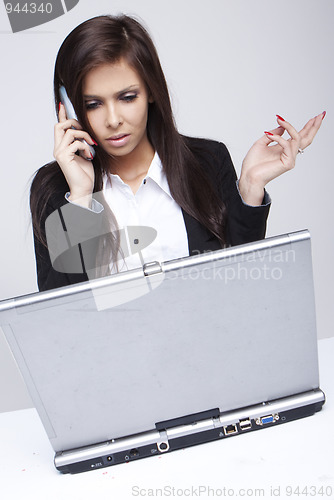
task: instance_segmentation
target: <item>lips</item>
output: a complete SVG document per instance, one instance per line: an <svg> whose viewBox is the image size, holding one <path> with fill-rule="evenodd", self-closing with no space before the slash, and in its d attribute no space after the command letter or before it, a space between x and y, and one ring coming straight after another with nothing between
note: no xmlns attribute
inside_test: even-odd
<svg viewBox="0 0 334 500"><path fill-rule="evenodd" d="M127 136L129 134L118 134L120 135L113 136L108 138L107 140L118 140L122 138Z"/></svg>
<svg viewBox="0 0 334 500"><path fill-rule="evenodd" d="M130 134L117 134L119 135L112 136L106 139L108 143L109 143L114 146L119 147L125 145L128 141L130 137Z"/></svg>

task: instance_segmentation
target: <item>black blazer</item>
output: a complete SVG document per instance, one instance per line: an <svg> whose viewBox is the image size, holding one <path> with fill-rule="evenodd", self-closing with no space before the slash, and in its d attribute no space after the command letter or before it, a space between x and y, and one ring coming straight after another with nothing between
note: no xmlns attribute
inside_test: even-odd
<svg viewBox="0 0 334 500"><path fill-rule="evenodd" d="M252 207L243 203L237 188L236 182L237 178L230 155L224 144L214 141L203 139L185 138L188 146L196 157L216 188L219 195L226 205L227 213L227 220L225 236L227 246L237 245L265 238L266 224L270 206L269 197L265 194L263 205L256 207ZM87 233L91 238L91 242L99 234L104 234L101 230L101 215L84 209L67 202L64 197L66 189L58 191L49 201L41 225L45 232L45 221L50 214L55 218L57 227L51 236L58 244L71 246L68 235L73 242L87 241ZM78 262L76 273L64 269L61 273L59 265L52 266L48 249L39 242L34 234L38 286L41 291L89 280L82 266L83 259L82 245L74 245L71 249L71 263ZM182 209L188 238L189 255L221 249L221 245L218 239L205 227ZM39 170L34 181L40 179L46 166ZM90 248L90 253L96 254L96 250ZM83 227L86 234L80 234Z"/></svg>

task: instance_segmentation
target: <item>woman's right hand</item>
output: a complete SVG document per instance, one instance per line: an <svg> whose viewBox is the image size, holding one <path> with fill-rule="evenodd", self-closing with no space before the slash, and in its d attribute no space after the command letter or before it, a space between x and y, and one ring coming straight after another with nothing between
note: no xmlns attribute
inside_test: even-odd
<svg viewBox="0 0 334 500"><path fill-rule="evenodd" d="M69 200L72 201L76 200L81 204L80 198L82 198L83 204L87 204L83 201L90 198L93 191L95 178L91 155L88 144L97 145L87 132L83 131L81 126L77 120L72 119L68 120L64 106L60 102L59 113L59 122L55 125L54 134L54 156L62 171L70 188L70 193ZM86 159L76 154L77 151L82 151L84 156L90 159ZM84 138L88 145L80 140Z"/></svg>

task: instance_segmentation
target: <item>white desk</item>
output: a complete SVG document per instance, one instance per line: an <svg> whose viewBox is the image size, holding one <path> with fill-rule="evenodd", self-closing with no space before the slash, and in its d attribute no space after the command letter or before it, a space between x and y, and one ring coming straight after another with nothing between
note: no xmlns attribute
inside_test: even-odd
<svg viewBox="0 0 334 500"><path fill-rule="evenodd" d="M334 357L334 338L319 341L319 351L321 386L328 399L321 412L310 417L275 427L162 455L76 475L62 475L53 466L54 452L50 445L36 411L32 409L0 414L0 498L4 500L18 499L51 500L56 499L75 500L96 499L169 498L227 498L241 496L248 498L275 498L283 499L334 498L334 381L332 364ZM293 487L295 493L289 496L287 487ZM300 493L308 486L308 495ZM163 492L153 490L166 488ZM300 496L295 490L299 486Z"/></svg>

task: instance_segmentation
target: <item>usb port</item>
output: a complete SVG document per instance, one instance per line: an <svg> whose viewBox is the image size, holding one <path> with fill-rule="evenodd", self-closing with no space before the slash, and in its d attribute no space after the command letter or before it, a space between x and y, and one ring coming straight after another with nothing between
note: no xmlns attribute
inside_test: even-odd
<svg viewBox="0 0 334 500"><path fill-rule="evenodd" d="M251 420L249 419L244 419L239 421L239 426L242 431L249 429L252 427Z"/></svg>
<svg viewBox="0 0 334 500"><path fill-rule="evenodd" d="M227 435L225 436L234 434L238 432L236 424L231 424L227 426L224 426L224 434Z"/></svg>

